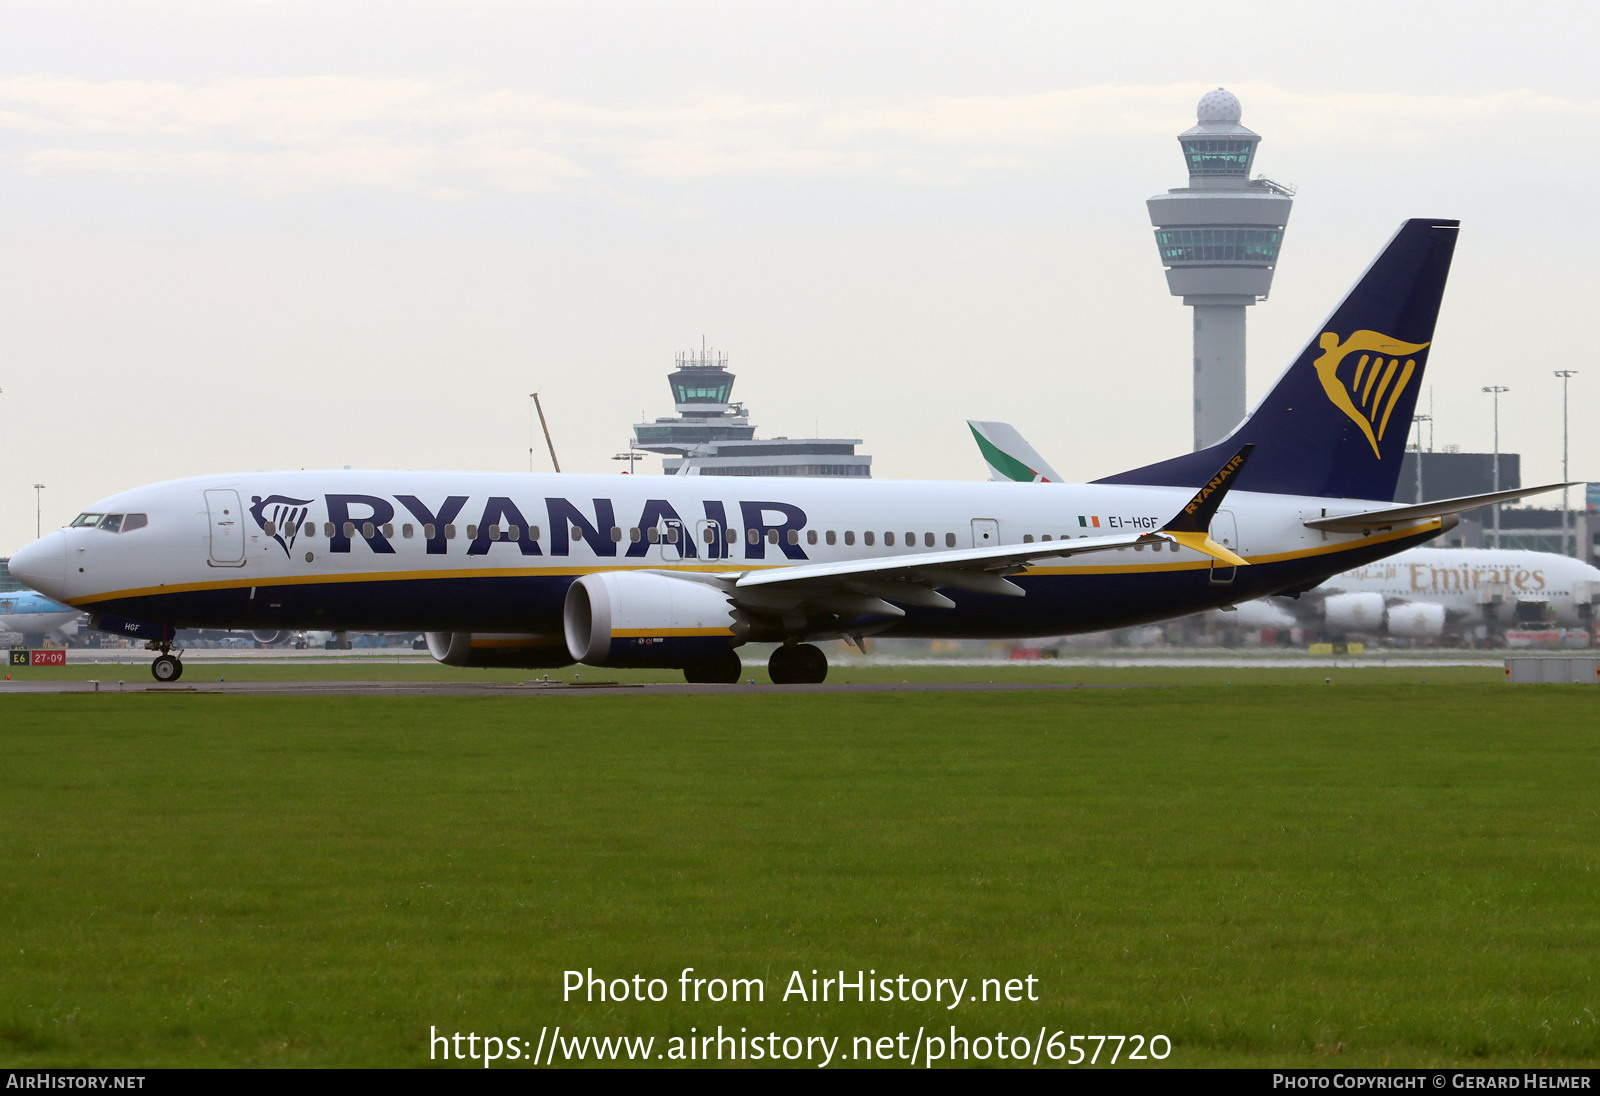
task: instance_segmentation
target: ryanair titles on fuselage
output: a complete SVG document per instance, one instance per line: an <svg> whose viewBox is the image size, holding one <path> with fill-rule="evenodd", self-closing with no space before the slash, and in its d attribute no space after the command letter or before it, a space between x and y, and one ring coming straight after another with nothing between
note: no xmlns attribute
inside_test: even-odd
<svg viewBox="0 0 1600 1096"><path fill-rule="evenodd" d="M511 497L495 495L468 511L471 496L454 494L427 500L413 494L386 496L352 493L330 493L322 495L327 552L348 554L359 539L376 555L394 554L393 536L383 531L398 518L422 526L428 555L449 555L459 523L476 535L464 537L454 549L470 556L487 555L495 544L517 549L522 556L568 556L575 541L582 541L591 553L603 557L642 558L658 543L646 536L618 538L614 500L594 497L585 503L552 496L526 508ZM666 499L647 499L632 529L681 531L672 539L681 557L719 559L732 557L727 509L721 500L704 500L700 513L682 514ZM808 522L805 511L791 503L762 500L737 503L744 559L764 560L771 546L789 560L808 560L799 535ZM251 514L260 530L275 539L288 555L305 525L315 525L313 500L280 495L252 496ZM694 536L697 526L712 535Z"/></svg>
<svg viewBox="0 0 1600 1096"><path fill-rule="evenodd" d="M779 500L700 500L686 513L668 499L646 498L640 506L636 521L619 523L616 499L596 496L585 500L549 496L536 500L494 494L480 501L465 493L433 496L328 492L319 496L251 495L248 509L258 530L276 542L291 559L298 541L321 534L328 554L351 554L359 541L375 555L395 555L395 541L409 533L424 541L426 555L487 556L497 544L503 554L514 548L523 557L566 557L581 543L585 551L601 558L644 559L655 549L668 549L682 559L800 562L811 559L805 547L820 540L803 507ZM903 535L929 538L919 545L907 540L904 548L957 548L956 531L941 522L933 539L934 528L907 529ZM1116 518L1112 526L1157 529L1161 519L1151 514ZM870 523L850 523L865 533L863 549L873 545ZM884 528L885 547L892 546L898 531ZM844 545L853 545L855 532L849 532Z"/></svg>

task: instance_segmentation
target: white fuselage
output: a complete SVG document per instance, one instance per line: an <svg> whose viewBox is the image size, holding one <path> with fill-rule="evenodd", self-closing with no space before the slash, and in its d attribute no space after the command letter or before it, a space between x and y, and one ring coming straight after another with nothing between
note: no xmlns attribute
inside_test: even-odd
<svg viewBox="0 0 1600 1096"><path fill-rule="evenodd" d="M1363 593L1380 595L1388 605L1416 603L1442 605L1453 623L1509 623L1542 619L1565 625L1588 624L1588 608L1600 590L1600 569L1576 559L1554 553L1520 550L1417 547L1333 576L1320 588L1328 595Z"/></svg>
<svg viewBox="0 0 1600 1096"><path fill-rule="evenodd" d="M172 481L114 495L95 504L91 513L144 516L121 533L82 525L48 535L14 557L30 584L88 611L185 626L517 631L559 634L562 597L577 576L620 569L725 575L760 569L1157 530L1192 496L1190 489L1139 486L422 472L332 471L257 473ZM1305 588L1358 562L1375 559L1438 534L1438 519L1370 535L1320 533L1301 524L1343 505L1337 500L1234 491L1211 524L1212 537L1252 563L1238 569L1176 544L1151 544L1039 563L1012 577L1027 591L1020 599L956 592L954 608L915 608L881 632L910 635L1050 635L1160 620L1283 590ZM1371 508L1371 502L1349 502L1349 513Z"/></svg>

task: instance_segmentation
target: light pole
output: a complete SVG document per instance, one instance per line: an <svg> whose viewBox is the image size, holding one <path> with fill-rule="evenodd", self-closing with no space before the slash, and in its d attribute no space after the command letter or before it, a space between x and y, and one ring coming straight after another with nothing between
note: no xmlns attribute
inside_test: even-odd
<svg viewBox="0 0 1600 1096"><path fill-rule="evenodd" d="M1568 466L1568 383L1571 376L1576 375L1577 370L1554 370L1554 375L1562 379L1563 385L1563 470L1562 475L1564 484L1569 481ZM1568 487L1563 486L1563 535L1562 554L1578 555L1575 544L1570 546L1570 512Z"/></svg>
<svg viewBox="0 0 1600 1096"><path fill-rule="evenodd" d="M36 492L36 540L42 535L42 491L46 486L41 483L35 483L33 486Z"/></svg>
<svg viewBox="0 0 1600 1096"><path fill-rule="evenodd" d="M1500 490L1498 429L1498 399L1500 394L1510 390L1507 386L1494 385L1483 387L1482 391L1493 394L1494 404L1494 445L1493 468L1493 489L1496 493ZM1494 548L1499 549L1501 540L1500 533L1500 505L1497 501L1493 506L1493 532Z"/></svg>
<svg viewBox="0 0 1600 1096"><path fill-rule="evenodd" d="M1431 415L1414 415L1414 421L1417 427L1416 456L1416 497L1415 501L1419 504L1424 501L1423 492L1423 449L1422 426L1424 422L1431 423L1432 419Z"/></svg>
<svg viewBox="0 0 1600 1096"><path fill-rule="evenodd" d="M556 473L560 473L559 464L550 435L546 419L542 410L542 405L537 392L532 392L529 397L533 402L533 406L537 414L551 456L554 469ZM533 465L532 449L530 445L530 473Z"/></svg>
<svg viewBox="0 0 1600 1096"><path fill-rule="evenodd" d="M635 465L638 460L643 459L643 455L630 449L629 451L614 455L611 459L618 461L628 461L628 472L625 474L632 474L635 469Z"/></svg>

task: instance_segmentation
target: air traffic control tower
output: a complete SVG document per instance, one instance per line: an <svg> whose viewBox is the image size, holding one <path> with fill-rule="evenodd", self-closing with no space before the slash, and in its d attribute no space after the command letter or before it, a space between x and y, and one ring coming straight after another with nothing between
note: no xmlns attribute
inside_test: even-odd
<svg viewBox="0 0 1600 1096"><path fill-rule="evenodd" d="M1249 175L1260 136L1240 124L1242 110L1238 98L1220 87L1205 94L1198 103L1198 123L1178 136L1189 173L1188 185L1148 199L1147 205L1171 293L1193 309L1194 403L1194 446L1197 450L1222 439L1246 417L1246 308L1267 297L1292 204L1292 190L1261 177L1252 180Z"/></svg>

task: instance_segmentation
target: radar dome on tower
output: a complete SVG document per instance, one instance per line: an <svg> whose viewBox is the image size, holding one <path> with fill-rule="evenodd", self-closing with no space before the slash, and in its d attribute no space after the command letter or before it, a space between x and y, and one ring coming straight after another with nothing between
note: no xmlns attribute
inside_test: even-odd
<svg viewBox="0 0 1600 1096"><path fill-rule="evenodd" d="M1197 121L1202 124L1209 123L1240 123L1242 116L1242 107L1238 98L1223 88L1219 87L1201 97L1197 107Z"/></svg>

